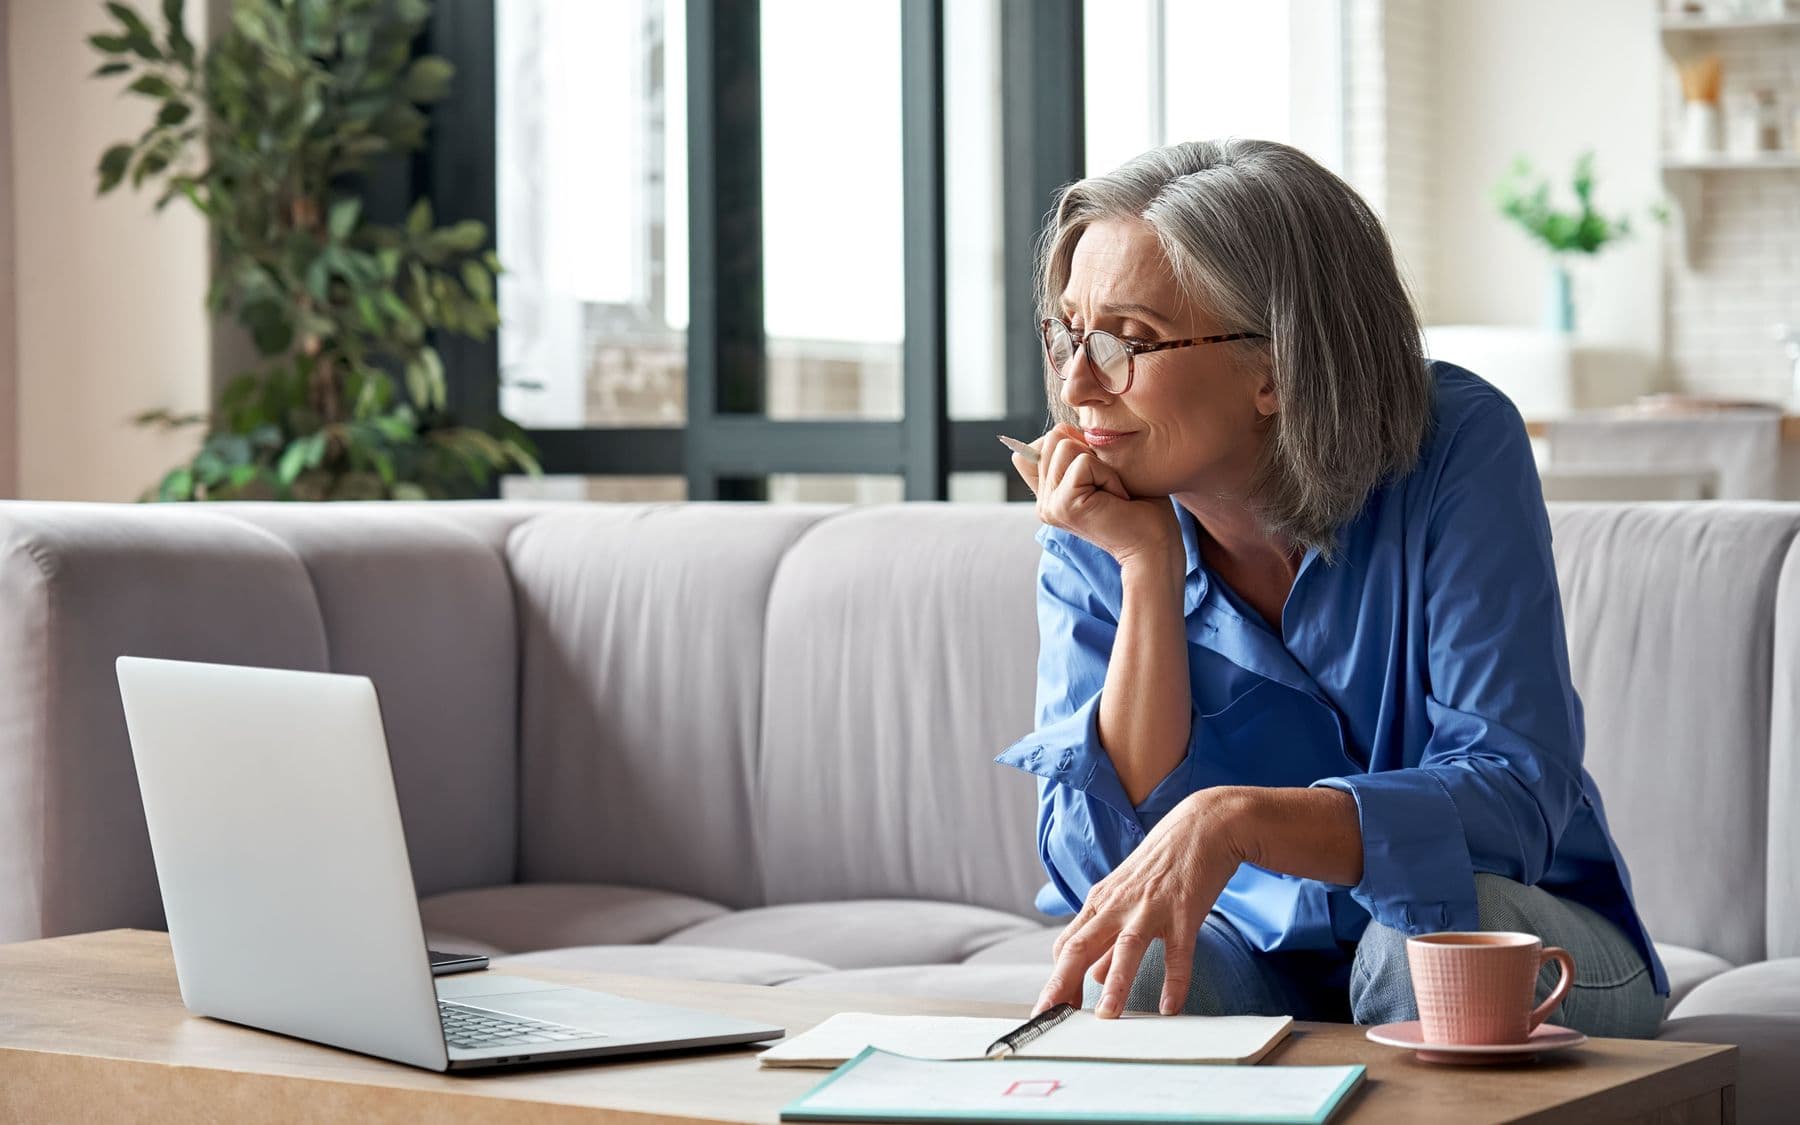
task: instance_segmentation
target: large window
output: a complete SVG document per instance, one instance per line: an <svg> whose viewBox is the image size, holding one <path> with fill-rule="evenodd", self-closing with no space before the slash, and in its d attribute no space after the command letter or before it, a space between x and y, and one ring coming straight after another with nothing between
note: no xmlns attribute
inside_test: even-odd
<svg viewBox="0 0 1800 1125"><path fill-rule="evenodd" d="M506 269L499 286L501 405L507 415L532 429L681 426L685 420L687 269L685 10L682 0L506 0L495 5L497 248Z"/></svg>
<svg viewBox="0 0 1800 1125"><path fill-rule="evenodd" d="M507 495L865 500L1024 498L994 433L1033 437L1047 422L1032 277L1037 236L1060 186L1166 140L1231 133L1292 140L1335 167L1340 131L1336 83L1339 0L1085 0L440 0L432 42L470 80L437 118L430 164L441 210L493 222L504 267L499 346L454 355L453 388L522 422L538 442L549 477L505 485Z"/></svg>
<svg viewBox="0 0 1800 1125"><path fill-rule="evenodd" d="M1154 145L1231 136L1279 141L1295 145L1340 174L1343 166L1342 0L1088 0L1084 7L1086 173L1103 173Z"/></svg>

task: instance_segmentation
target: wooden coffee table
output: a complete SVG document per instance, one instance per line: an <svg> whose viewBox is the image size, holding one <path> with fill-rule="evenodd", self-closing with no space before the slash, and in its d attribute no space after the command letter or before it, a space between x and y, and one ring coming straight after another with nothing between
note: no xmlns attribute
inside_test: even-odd
<svg viewBox="0 0 1800 1125"><path fill-rule="evenodd" d="M752 1048L474 1076L446 1076L189 1015L181 1003L165 934L123 930L0 946L0 1121L279 1121L312 1120L487 1122L776 1122L780 1108L819 1082L823 1071L759 1070ZM1602 1039L1532 1064L1494 1068L1435 1066L1366 1041L1357 1027L1300 1023L1264 1065L1364 1063L1369 1078L1337 1121L1359 1122L1644 1121L1665 1124L1733 1121L1736 1048L1713 1045ZM796 1034L840 1010L1023 1017L1022 1006L904 998L522 968L500 970L778 1024Z"/></svg>

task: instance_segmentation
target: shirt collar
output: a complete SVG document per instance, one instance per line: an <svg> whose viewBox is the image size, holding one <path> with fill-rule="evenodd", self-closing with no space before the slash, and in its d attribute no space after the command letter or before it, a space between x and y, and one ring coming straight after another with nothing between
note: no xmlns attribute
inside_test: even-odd
<svg viewBox="0 0 1800 1125"><path fill-rule="evenodd" d="M1323 698L1320 689L1278 635L1259 618L1251 621L1252 610L1240 611L1225 594L1223 586L1214 592L1208 571L1200 556L1198 523L1190 512L1171 496L1182 535L1187 564L1184 604L1189 640L1220 653L1241 667L1314 697ZM1295 578L1296 589L1319 555L1316 549L1308 548ZM1341 527L1336 534L1340 552L1346 532Z"/></svg>

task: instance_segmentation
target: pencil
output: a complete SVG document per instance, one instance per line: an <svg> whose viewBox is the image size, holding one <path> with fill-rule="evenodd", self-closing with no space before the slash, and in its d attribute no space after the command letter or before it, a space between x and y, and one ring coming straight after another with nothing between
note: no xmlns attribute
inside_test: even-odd
<svg viewBox="0 0 1800 1125"><path fill-rule="evenodd" d="M1026 443L1005 435L997 435L999 441L1010 450L1033 464L1039 463L1040 459L1038 451Z"/></svg>

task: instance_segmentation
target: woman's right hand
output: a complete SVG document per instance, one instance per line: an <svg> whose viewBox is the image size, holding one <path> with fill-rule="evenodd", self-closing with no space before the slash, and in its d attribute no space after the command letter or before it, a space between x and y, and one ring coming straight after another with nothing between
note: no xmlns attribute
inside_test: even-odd
<svg viewBox="0 0 1800 1125"><path fill-rule="evenodd" d="M1011 463L1036 497L1037 514L1042 522L1069 531L1108 552L1123 567L1154 552L1181 554L1180 530L1168 497L1133 499L1115 470L1101 461L1076 427L1063 422L1030 444L1040 455L1036 465L1015 452Z"/></svg>

